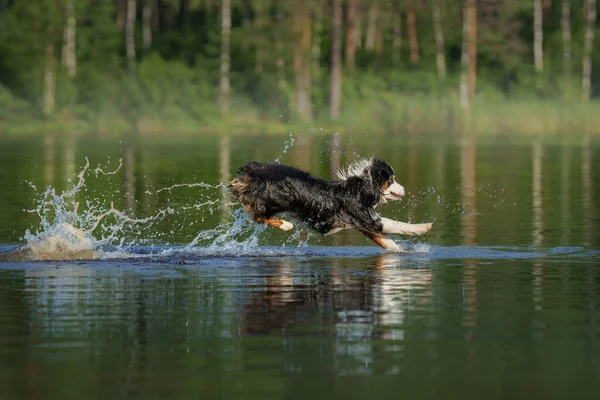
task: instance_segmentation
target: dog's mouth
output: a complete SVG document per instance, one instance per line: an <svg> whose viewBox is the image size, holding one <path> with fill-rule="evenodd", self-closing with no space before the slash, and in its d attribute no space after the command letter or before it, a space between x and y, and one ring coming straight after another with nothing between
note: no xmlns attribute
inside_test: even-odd
<svg viewBox="0 0 600 400"><path fill-rule="evenodd" d="M392 192L390 192L383 195L388 199L393 200L399 200L403 198L404 196L403 194Z"/></svg>
<svg viewBox="0 0 600 400"><path fill-rule="evenodd" d="M399 200L403 198L405 194L405 192L404 187L403 187L396 182L395 182L386 189L383 194L385 199L394 200Z"/></svg>

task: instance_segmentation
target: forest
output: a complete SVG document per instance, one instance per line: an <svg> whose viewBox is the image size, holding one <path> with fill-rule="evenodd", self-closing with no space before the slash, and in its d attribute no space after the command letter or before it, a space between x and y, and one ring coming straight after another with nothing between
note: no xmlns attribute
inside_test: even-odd
<svg viewBox="0 0 600 400"><path fill-rule="evenodd" d="M368 132L437 132L600 133L600 53L597 49L597 0L0 0L0 133L56 132L123 133L287 132L291 130L364 130Z"/></svg>

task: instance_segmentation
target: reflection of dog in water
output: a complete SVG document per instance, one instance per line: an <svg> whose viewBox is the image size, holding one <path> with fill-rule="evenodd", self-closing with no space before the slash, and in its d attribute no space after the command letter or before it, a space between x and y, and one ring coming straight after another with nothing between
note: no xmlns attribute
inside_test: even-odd
<svg viewBox="0 0 600 400"><path fill-rule="evenodd" d="M373 158L356 161L346 169L337 173L339 181L327 181L313 176L295 168L275 163L260 163L252 161L240 167L238 171L240 176L231 182L232 193L257 223L264 223L287 232L294 227L290 222L275 218L278 213L290 212L309 225L313 229L326 236L331 235L341 230L353 228L358 230L385 249L394 252L402 252L399 247L387 234L422 235L431 229L432 223L411 224L384 218L375 211L375 207L390 200L399 200L405 195L405 189L396 182L393 168L387 162Z"/></svg>
<svg viewBox="0 0 600 400"><path fill-rule="evenodd" d="M69 223L63 222L58 225L53 234L32 241L26 245L9 253L1 255L2 261L23 261L46 260L73 260L92 259L94 255L93 245L91 236L87 233Z"/></svg>

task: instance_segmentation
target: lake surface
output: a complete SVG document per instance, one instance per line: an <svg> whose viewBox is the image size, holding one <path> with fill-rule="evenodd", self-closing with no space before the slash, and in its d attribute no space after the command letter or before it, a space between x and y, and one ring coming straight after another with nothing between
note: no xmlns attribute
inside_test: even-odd
<svg viewBox="0 0 600 400"><path fill-rule="evenodd" d="M93 261L0 262L0 398L196 398L417 398L471 399L492 398L597 398L600 390L600 142L594 138L466 138L447 136L382 136L354 133L312 135L157 138L62 137L0 138L0 252L12 250L30 238L53 229L56 220L70 215L93 235L97 252ZM435 223L431 234L402 243L410 254L386 254L356 232L344 232L325 239L297 227L286 233L248 223L221 183L232 179L238 166L251 159L292 164L325 178L357 156L374 156L389 160L409 194L403 201L383 205L381 214L398 220Z"/></svg>

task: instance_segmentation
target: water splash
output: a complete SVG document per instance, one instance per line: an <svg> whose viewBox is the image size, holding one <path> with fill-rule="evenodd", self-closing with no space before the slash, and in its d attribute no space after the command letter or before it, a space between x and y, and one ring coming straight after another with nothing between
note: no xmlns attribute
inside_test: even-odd
<svg viewBox="0 0 600 400"><path fill-rule="evenodd" d="M39 225L26 231L23 238L28 243L22 249L23 259L49 259L124 258L132 254L133 248L156 242L162 255L166 252L163 246L170 246L168 239L174 234L173 230L152 229L167 221L174 226L192 225L194 221L190 221L189 210L212 214L219 212L229 214L215 228L199 231L189 243L182 247L173 247L173 251L188 253L207 252L214 254L247 254L258 247L260 235L267 227L251 220L238 203L225 201L223 194L226 184L190 183L177 183L170 186L143 192L150 197L190 188L199 189L191 198L190 203L174 204L167 198L167 205L151 215L137 218L116 207L114 202L121 200L122 195L118 189L115 193L105 193L100 197L90 198L86 179L92 177L99 178L115 175L122 169L123 161L119 160L118 168L108 172L99 165L94 168L90 167L90 161L86 157L85 164L71 183L71 188L59 193L53 186L46 186L43 191L28 181L29 186L38 193L35 208L23 211L38 215ZM282 246L307 247L310 235L297 228ZM292 137L284 152L295 142Z"/></svg>
<svg viewBox="0 0 600 400"><path fill-rule="evenodd" d="M290 132L289 137L284 143L284 147L282 150L282 154L276 158L274 160L275 163L280 163L280 160L283 155L287 153L287 151L291 149L294 145L296 140L293 133L294 132Z"/></svg>
<svg viewBox="0 0 600 400"><path fill-rule="evenodd" d="M100 198L84 199L86 188L86 177L92 173L95 177L114 175L120 171L123 164L122 158L114 171L106 171L98 165L95 169L91 169L89 160L86 156L85 164L76 176L75 181L68 181L73 187L59 194L53 186L47 186L36 199L36 208L24 211L37 215L40 221L38 228L27 229L23 238L27 243L28 254L31 258L52 259L88 258L95 250L108 246L122 248L134 245L143 232L151 228L158 222L175 212L170 206L160 210L154 215L142 218L133 218L116 208L113 201ZM28 182L30 187L37 191L39 190L33 183Z"/></svg>

